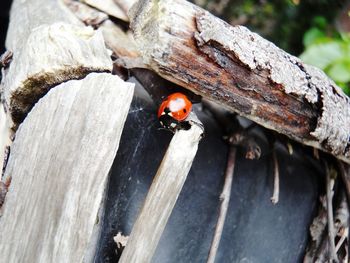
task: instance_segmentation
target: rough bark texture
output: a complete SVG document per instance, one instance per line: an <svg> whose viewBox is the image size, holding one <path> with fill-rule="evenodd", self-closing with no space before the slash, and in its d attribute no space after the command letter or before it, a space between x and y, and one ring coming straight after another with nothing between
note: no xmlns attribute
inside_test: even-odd
<svg viewBox="0 0 350 263"><path fill-rule="evenodd" d="M142 208L134 225L126 246L118 263L150 263L152 258L165 227L186 179L197 151L199 142L203 134L203 130L201 126L194 123L190 130L180 130L175 132L174 136L160 165L153 181Z"/></svg>
<svg viewBox="0 0 350 263"><path fill-rule="evenodd" d="M266 127L277 131L288 136L293 139L328 152L345 161L350 163L350 105L349 98L321 71L315 68L304 64L297 58L288 54L260 36L241 26L233 27L200 8L184 0L140 0L134 5L129 14L135 39L145 63L164 77L228 108Z"/></svg>
<svg viewBox="0 0 350 263"><path fill-rule="evenodd" d="M11 154L5 176L12 176L12 182L4 204L4 212L0 220L0 253L2 262L82 262L85 254L96 247L89 247L95 225L100 220L97 216L103 197L108 173L115 157L123 127L133 95L133 84L122 81L119 77L104 73L94 73L88 75L85 79L68 81L53 89L36 104L16 133L16 139L11 148Z"/></svg>

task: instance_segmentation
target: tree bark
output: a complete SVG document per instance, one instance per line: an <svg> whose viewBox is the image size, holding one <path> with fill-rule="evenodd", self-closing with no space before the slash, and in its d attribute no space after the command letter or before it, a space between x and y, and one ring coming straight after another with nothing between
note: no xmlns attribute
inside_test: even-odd
<svg viewBox="0 0 350 263"><path fill-rule="evenodd" d="M129 11L131 25L137 45L145 63L163 77L224 106L266 127L277 131L301 143L315 147L332 154L345 162L350 163L350 104L349 99L322 71L303 63L297 58L285 52L266 40L242 26L231 26L195 5L183 0L139 0Z"/></svg>

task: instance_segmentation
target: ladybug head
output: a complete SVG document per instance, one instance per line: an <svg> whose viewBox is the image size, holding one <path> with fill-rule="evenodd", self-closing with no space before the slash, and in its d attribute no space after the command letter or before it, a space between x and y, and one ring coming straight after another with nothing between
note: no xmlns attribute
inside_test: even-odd
<svg viewBox="0 0 350 263"><path fill-rule="evenodd" d="M179 121L175 119L172 117L170 112L165 114L164 114L159 117L159 121L162 127L168 130L175 132L175 130L184 129L182 130L187 130L191 128L191 126L189 122L187 121Z"/></svg>
<svg viewBox="0 0 350 263"><path fill-rule="evenodd" d="M164 129L176 130L179 126L180 122L173 118L171 113L169 109L167 108L166 107L163 113L159 118L159 121L162 127L166 128Z"/></svg>

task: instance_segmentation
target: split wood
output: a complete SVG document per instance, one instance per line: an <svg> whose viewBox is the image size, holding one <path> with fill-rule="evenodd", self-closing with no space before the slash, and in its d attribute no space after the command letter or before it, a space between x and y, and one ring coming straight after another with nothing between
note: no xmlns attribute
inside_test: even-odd
<svg viewBox="0 0 350 263"><path fill-rule="evenodd" d="M142 208L134 225L126 246L123 251L119 263L150 263L152 258L165 227L186 179L198 148L198 144L203 134L203 128L197 118L196 122L190 122L192 127L188 130L180 130L176 131L172 139L165 155L159 167L145 200Z"/></svg>

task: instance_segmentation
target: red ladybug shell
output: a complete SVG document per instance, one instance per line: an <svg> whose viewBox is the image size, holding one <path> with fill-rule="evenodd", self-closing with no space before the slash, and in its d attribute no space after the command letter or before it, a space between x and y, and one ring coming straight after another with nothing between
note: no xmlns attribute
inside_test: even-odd
<svg viewBox="0 0 350 263"><path fill-rule="evenodd" d="M180 93L174 93L170 95L161 103L161 104L158 111L158 118L159 118L163 115L169 115L169 116L177 121L182 121L187 118L192 108L192 104L190 100L184 94Z"/></svg>

